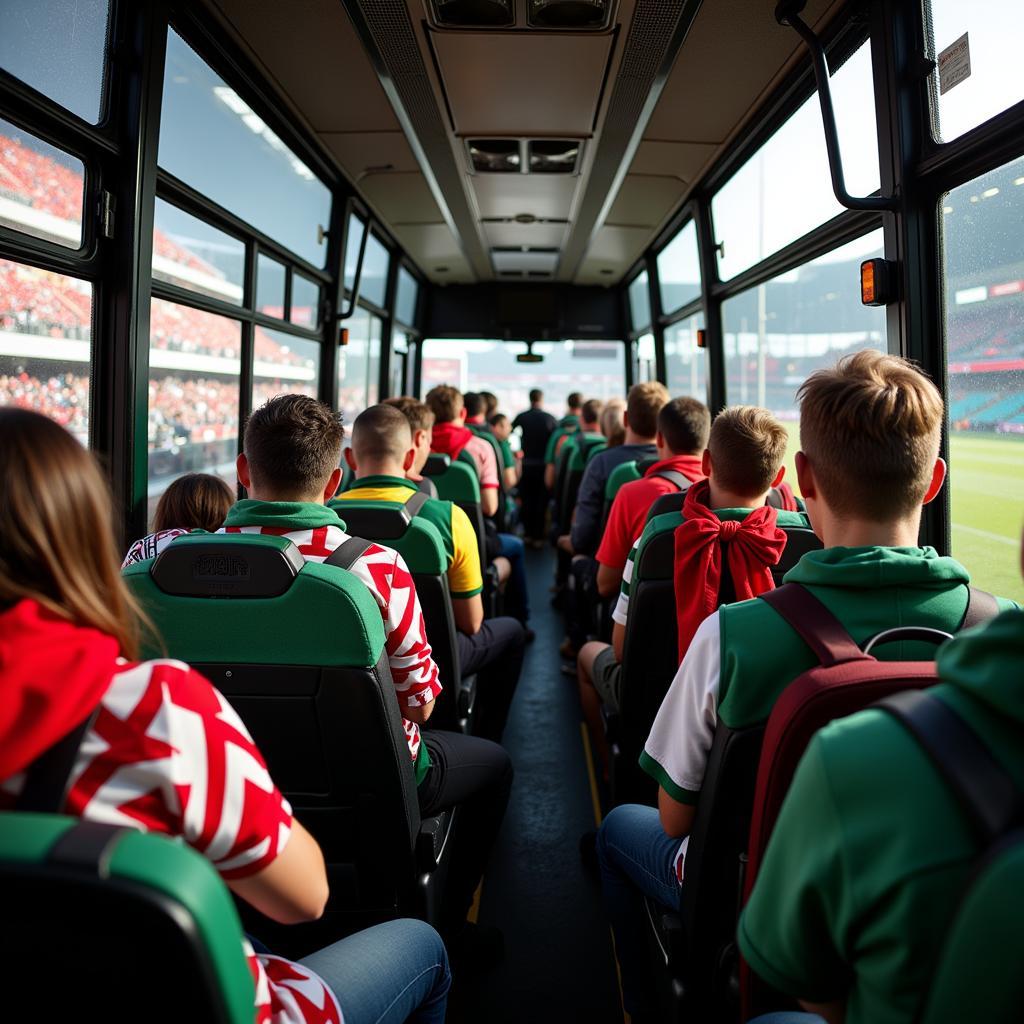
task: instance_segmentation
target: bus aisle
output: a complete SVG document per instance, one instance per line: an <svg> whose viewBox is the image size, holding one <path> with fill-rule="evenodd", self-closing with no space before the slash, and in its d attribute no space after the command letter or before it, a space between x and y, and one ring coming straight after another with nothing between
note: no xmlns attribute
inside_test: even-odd
<svg viewBox="0 0 1024 1024"><path fill-rule="evenodd" d="M456 975L447 1019L454 1024L587 1021L591 1024L619 1024L623 1020L610 934L601 905L599 880L585 871L578 854L578 837L595 826L591 783L584 750L575 680L561 674L558 646L562 638L562 618L551 609L549 588L553 570L551 549L525 551L536 641L530 646L503 740L517 770L512 795L496 850L483 881L478 922L503 929L506 952L501 963L472 977Z"/></svg>

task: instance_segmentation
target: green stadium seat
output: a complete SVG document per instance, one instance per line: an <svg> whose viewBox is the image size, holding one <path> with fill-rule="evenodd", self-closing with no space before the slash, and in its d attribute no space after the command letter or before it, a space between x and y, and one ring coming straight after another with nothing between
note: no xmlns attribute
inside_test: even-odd
<svg viewBox="0 0 1024 1024"><path fill-rule="evenodd" d="M438 699L429 723L435 727L469 731L475 692L475 677L462 680L447 573L447 557L441 536L434 525L421 517L410 517L405 505L398 502L345 500L328 502L345 522L348 530L354 535L379 542L400 552L412 574L424 616L427 636L444 690Z"/></svg>
<svg viewBox="0 0 1024 1024"><path fill-rule="evenodd" d="M478 537L482 566L487 564L484 542L485 537L479 478L474 467L462 461L452 462L449 456L433 452L427 459L422 475L432 480L436 486L438 498L452 501L467 513Z"/></svg>
<svg viewBox="0 0 1024 1024"><path fill-rule="evenodd" d="M451 814L420 820L414 774L388 664L380 610L365 586L353 574L334 566L307 562L287 538L257 535L191 535L175 539L158 557L126 568L125 580L160 633L146 643L143 657L172 656L202 672L234 706L266 758L272 776L325 853L331 890L327 911L319 922L285 930L263 919L252 929L284 955L300 956L368 923L401 915L436 920L442 875L437 862L451 824Z"/></svg>
<svg viewBox="0 0 1024 1024"><path fill-rule="evenodd" d="M36 1005L36 1012L25 1019L72 1020L96 1017L112 1024L192 1022L196 1024L253 1024L255 985L242 947L243 931L232 898L211 864L188 846L163 836L57 815L7 812L0 828L0 896L4 909L4 927L0 931L0 951L11 980L16 978L23 998Z"/></svg>
<svg viewBox="0 0 1024 1024"><path fill-rule="evenodd" d="M612 503L621 486L628 482L642 478L645 471L659 461L655 458L627 461L615 467L610 473L605 485L604 504L602 516L602 522L607 523Z"/></svg>

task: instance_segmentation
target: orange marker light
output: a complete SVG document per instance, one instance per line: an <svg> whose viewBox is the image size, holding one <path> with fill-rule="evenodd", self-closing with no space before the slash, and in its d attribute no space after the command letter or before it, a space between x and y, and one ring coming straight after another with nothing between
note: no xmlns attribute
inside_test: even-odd
<svg viewBox="0 0 1024 1024"><path fill-rule="evenodd" d="M705 329L698 329L697 333L696 344L698 349L705 349L707 344L706 339L706 333Z"/></svg>
<svg viewBox="0 0 1024 1024"><path fill-rule="evenodd" d="M873 260L863 261L860 268L861 284L861 293L862 303L866 305L874 305L876 300L876 290L875 267Z"/></svg>
<svg viewBox="0 0 1024 1024"><path fill-rule="evenodd" d="M884 306L895 300L895 265L881 257L862 262L860 269L861 293L862 304L869 306Z"/></svg>
<svg viewBox="0 0 1024 1024"><path fill-rule="evenodd" d="M340 329L339 336L339 346L347 346L349 342L349 332L348 328L344 327Z"/></svg>

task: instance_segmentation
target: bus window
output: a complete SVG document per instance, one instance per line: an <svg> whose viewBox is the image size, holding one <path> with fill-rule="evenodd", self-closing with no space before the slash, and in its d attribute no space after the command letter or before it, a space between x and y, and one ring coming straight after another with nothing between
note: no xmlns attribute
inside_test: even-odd
<svg viewBox="0 0 1024 1024"><path fill-rule="evenodd" d="M84 166L81 161L8 122L0 118L0 225L73 249L81 248L84 181Z"/></svg>
<svg viewBox="0 0 1024 1024"><path fill-rule="evenodd" d="M697 347L698 331L704 327L703 313L697 313L665 328L665 350L668 388L672 397L687 396L707 401L707 374L705 350Z"/></svg>
<svg viewBox="0 0 1024 1024"><path fill-rule="evenodd" d="M416 326L416 311L418 295L418 283L411 273L402 266L398 273L398 277L394 316L400 322L408 326Z"/></svg>
<svg viewBox="0 0 1024 1024"><path fill-rule="evenodd" d="M317 398L318 388L320 347L318 343L257 325L254 333L253 410L274 396L284 393L298 393Z"/></svg>
<svg viewBox="0 0 1024 1024"><path fill-rule="evenodd" d="M812 371L833 365L843 355L865 348L886 349L886 319L884 307L866 307L860 303L859 266L863 260L882 255L883 241L880 229L750 289L724 303L722 309L728 404L758 405L769 409L790 428L791 438L787 453L787 479L796 487L793 459L799 444L797 390Z"/></svg>
<svg viewBox="0 0 1024 1024"><path fill-rule="evenodd" d="M241 326L238 321L160 299L153 298L151 308L148 441L149 457L149 514L170 482L185 472L195 471L219 474L233 487L236 481L234 461L237 453L239 424L239 395L241 356Z"/></svg>
<svg viewBox="0 0 1024 1024"><path fill-rule="evenodd" d="M649 326L651 322L649 280L647 272L643 270L631 283L628 288L628 293L630 309L630 320L634 331L643 329Z"/></svg>
<svg viewBox="0 0 1024 1024"><path fill-rule="evenodd" d="M937 141L951 141L1024 98L1024 79L1019 72L1020 47L1024 34L1024 6L1017 0L926 0L925 9L930 12L933 52L936 59L948 49L954 60L953 46L965 51L961 61L969 63L969 74L942 93L937 69L933 75L933 100L937 104L933 112L933 131Z"/></svg>
<svg viewBox="0 0 1024 1024"><path fill-rule="evenodd" d="M66 428L84 445L88 443L92 302L92 285L77 279L0 259L0 406L14 406L33 410L48 416Z"/></svg>
<svg viewBox="0 0 1024 1024"><path fill-rule="evenodd" d="M384 306L386 295L386 286L389 264L389 252L372 232L367 241L361 277L359 298L380 307Z"/></svg>
<svg viewBox="0 0 1024 1024"><path fill-rule="evenodd" d="M1018 555L1024 507L1024 244L1018 228L1024 213L1024 159L1019 159L950 191L942 200L948 400L950 427L950 488L953 554L970 569L973 581L984 589L1023 600Z"/></svg>
<svg viewBox="0 0 1024 1024"><path fill-rule="evenodd" d="M319 324L320 287L316 282L297 272L293 272L292 278L291 301L289 313L290 322L297 325L313 328Z"/></svg>
<svg viewBox="0 0 1024 1024"><path fill-rule="evenodd" d="M362 309L356 309L352 317L343 323L348 330L348 344L340 349L338 364L339 386L339 406L348 432L354 420L364 409L378 401L378 381L382 334L382 326L379 318Z"/></svg>
<svg viewBox="0 0 1024 1024"><path fill-rule="evenodd" d="M636 361L635 366L635 382L640 383L658 379L657 378L654 338L652 334L646 333L636 339L635 344Z"/></svg>
<svg viewBox="0 0 1024 1024"><path fill-rule="evenodd" d="M283 265L265 254L260 253L257 262L256 299L256 309L265 315L279 319L285 319L285 285L286 271Z"/></svg>
<svg viewBox="0 0 1024 1024"><path fill-rule="evenodd" d="M701 296L701 283L696 226L691 220L657 257L658 276L663 314L671 314Z"/></svg>

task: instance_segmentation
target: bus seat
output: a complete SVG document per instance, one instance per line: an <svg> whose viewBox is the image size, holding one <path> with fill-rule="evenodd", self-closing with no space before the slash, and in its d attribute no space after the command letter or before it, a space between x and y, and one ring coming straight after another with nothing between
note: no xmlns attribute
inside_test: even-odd
<svg viewBox="0 0 1024 1024"><path fill-rule="evenodd" d="M675 492L661 495L653 502L648 511L645 522L649 522L658 516L672 512L677 513L681 511L686 497L686 492ZM772 488L766 503L775 507L779 507L775 502L781 499L777 488Z"/></svg>
<svg viewBox="0 0 1024 1024"><path fill-rule="evenodd" d="M190 535L176 539L157 558L128 567L123 575L161 635L146 642L143 657L170 656L186 662L204 674L234 706L266 758L271 774L293 806L296 815L319 841L326 859L332 897L322 921L285 929L260 918L256 933L275 936L274 944L284 955L300 956L368 922L405 914L435 921L443 875L428 855L437 822L420 820L415 781L384 646L384 633L379 608L365 586L353 574L334 566L306 562L287 538L257 535ZM452 816L445 814L442 824L447 831Z"/></svg>
<svg viewBox="0 0 1024 1024"><path fill-rule="evenodd" d="M505 532L507 527L506 516L506 509L508 493L504 477L504 456L499 443L491 431L477 425L467 424L468 427L475 436L480 437L487 441L495 457L498 474L499 492L498 510L493 518L495 524L499 532Z"/></svg>
<svg viewBox="0 0 1024 1024"><path fill-rule="evenodd" d="M619 713L605 713L611 757L611 788L613 803L630 802L652 803L657 792L653 781L639 769L637 762L658 710L678 667L678 638L674 580L674 532L680 521L679 512L673 512L658 518L645 528L635 560L629 612L624 641ZM776 586L807 551L822 547L812 530L786 526L787 543L779 564L771 569ZM719 604L736 600L727 570L723 575ZM666 495L679 500L683 495Z"/></svg>
<svg viewBox="0 0 1024 1024"><path fill-rule="evenodd" d="M423 612L427 635L443 688L429 723L435 727L469 731L476 684L475 677L462 680L447 573L447 556L440 536L435 526L422 517L410 516L405 505L397 502L344 500L328 502L345 522L348 530L354 535L381 542L401 553L412 575Z"/></svg>
<svg viewBox="0 0 1024 1024"><path fill-rule="evenodd" d="M479 479L474 468L466 463L458 461L453 462L447 455L432 453L428 456L422 474L433 481L439 498L452 501L467 513L477 535L480 550L481 566L487 566L487 561L484 539L485 535L484 520L481 503L481 493Z"/></svg>
<svg viewBox="0 0 1024 1024"><path fill-rule="evenodd" d="M559 504L561 515L559 522L571 523L581 483L590 453L606 444L603 435L588 433L576 433L574 443L568 451L568 459L561 487L561 498Z"/></svg>
<svg viewBox="0 0 1024 1024"><path fill-rule="evenodd" d="M1020 895L1024 890L1024 829L1011 833L992 850L976 870L947 935L920 1019L921 1024L960 1024L964 1021L977 1020L986 1024L1009 1024L1019 1020L1024 1000L1024 975L1020 970L1020 951L1024 944L1024 916L1021 912Z"/></svg>
<svg viewBox="0 0 1024 1024"><path fill-rule="evenodd" d="M602 523L606 525L610 512L611 504L622 485L641 478L647 470L657 463L658 459L653 457L640 460L631 460L620 464L611 471L605 485L604 504L602 515Z"/></svg>
<svg viewBox="0 0 1024 1024"><path fill-rule="evenodd" d="M0 828L0 896L5 910L0 942L5 967L40 1008L40 1016L54 1021L88 1018L88 1005L102 1005L102 1019L119 1024L140 1020L161 1024L186 1020L200 1024L253 1024L255 998L253 977L243 951L241 925L231 896L210 862L186 845L159 835L57 815L5 811Z"/></svg>

